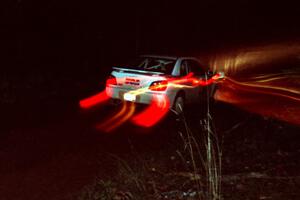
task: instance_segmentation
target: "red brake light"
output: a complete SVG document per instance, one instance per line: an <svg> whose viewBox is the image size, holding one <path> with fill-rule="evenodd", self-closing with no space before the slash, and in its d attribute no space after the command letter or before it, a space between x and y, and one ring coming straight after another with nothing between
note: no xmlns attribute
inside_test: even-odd
<svg viewBox="0 0 300 200"><path fill-rule="evenodd" d="M168 85L168 81L166 80L162 80L164 81L158 81L152 82L149 88L150 90L157 91L162 91L166 90L166 89Z"/></svg>
<svg viewBox="0 0 300 200"><path fill-rule="evenodd" d="M111 75L110 75L106 81L106 85L117 85L117 81L115 76Z"/></svg>

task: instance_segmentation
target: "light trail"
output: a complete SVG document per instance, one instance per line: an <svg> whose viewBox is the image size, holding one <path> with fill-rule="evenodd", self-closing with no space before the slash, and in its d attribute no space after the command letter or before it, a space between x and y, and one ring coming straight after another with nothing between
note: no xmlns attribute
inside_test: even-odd
<svg viewBox="0 0 300 200"><path fill-rule="evenodd" d="M212 62L216 65L218 65L220 69L225 71L226 77L215 94L215 99L221 101L227 102L254 113L288 122L293 124L300 125L300 56L300 45L294 44L283 44L279 45L272 45L264 47L255 48L238 51L227 56L221 56Z"/></svg>
<svg viewBox="0 0 300 200"><path fill-rule="evenodd" d="M131 121L135 124L139 126L148 127L150 127L154 125L158 122L166 115L169 110L170 103L168 98L164 95L156 95L152 101L152 102L145 110L138 114L133 117Z"/></svg>
<svg viewBox="0 0 300 200"><path fill-rule="evenodd" d="M233 77L238 77L245 73L247 77L247 73L253 74L255 72L260 71L264 73L264 75L268 75L270 72L273 73L278 69L282 69L284 68L289 69L289 66L278 65L278 63L284 63L292 60L299 59L300 51L300 44L294 41L292 42L261 46L235 50L231 51L227 51L227 53L221 53L213 58L211 58L209 62L214 70L223 71L225 72L226 76ZM266 74L266 70L270 70Z"/></svg>
<svg viewBox="0 0 300 200"><path fill-rule="evenodd" d="M102 123L99 124L95 127L98 129L102 130L106 132L110 132L112 131L121 125L125 122L134 114L135 108L135 104L134 104L131 102L124 101L121 110L111 118Z"/></svg>
<svg viewBox="0 0 300 200"><path fill-rule="evenodd" d="M232 104L249 112L255 113L259 114L263 116L274 118L291 123L296 125L300 125L300 94L292 92L289 89L285 90L285 88L280 88L280 90L272 88L265 87L255 84L247 84L232 80L227 78L220 87L217 91L215 95L215 99L226 102Z"/></svg>
<svg viewBox="0 0 300 200"><path fill-rule="evenodd" d="M169 110L170 104L168 97L162 93L163 94L158 95L154 95L151 103L145 110L137 114L133 117L131 121L135 124L139 126L147 127L151 127L157 123L166 115ZM198 79L193 76L193 73L189 73L187 76L179 78L170 78L166 80L166 84L161 84L157 86L152 87L151 89L147 87L141 88L127 92L128 93L136 96L138 95L142 95L147 92L157 89L160 87L188 88L193 88L199 86L206 86L213 83L221 76L217 74L209 80ZM131 118L134 113L135 109L135 103L131 102L124 101L121 110L110 118L103 122L98 124L95 128L108 132L112 131L118 127ZM88 98L84 99L80 101L80 107L86 109L90 108L106 101L109 99L108 93L113 91L107 90ZM108 85L114 83L116 79L110 78L106 81Z"/></svg>
<svg viewBox="0 0 300 200"><path fill-rule="evenodd" d="M259 93L268 94L276 96L280 96L292 99L300 102L300 90L292 89L290 89L286 87L278 87L270 85L262 85L257 81L256 83L244 82L240 82L227 77L227 79L226 80L231 82L231 84L235 84L237 88L237 86L242 89Z"/></svg>
<svg viewBox="0 0 300 200"><path fill-rule="evenodd" d="M103 91L97 94L82 100L79 103L80 107L84 109L87 109L102 103L108 100L109 98L106 92L107 91Z"/></svg>

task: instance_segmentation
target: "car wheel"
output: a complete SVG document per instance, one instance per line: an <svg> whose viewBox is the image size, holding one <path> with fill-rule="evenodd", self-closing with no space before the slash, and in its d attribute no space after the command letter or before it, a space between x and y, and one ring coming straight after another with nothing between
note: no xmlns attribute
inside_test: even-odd
<svg viewBox="0 0 300 200"><path fill-rule="evenodd" d="M184 99L182 96L177 96L174 103L173 107L174 111L178 114L182 114L184 112L184 108L185 104Z"/></svg>

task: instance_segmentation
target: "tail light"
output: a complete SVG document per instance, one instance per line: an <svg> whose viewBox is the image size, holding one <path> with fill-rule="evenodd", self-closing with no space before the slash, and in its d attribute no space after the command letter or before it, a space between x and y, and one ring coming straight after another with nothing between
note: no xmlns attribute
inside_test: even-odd
<svg viewBox="0 0 300 200"><path fill-rule="evenodd" d="M158 81L152 82L149 88L150 90L155 91L162 91L166 90L166 89L168 85L168 81L166 80L162 80L164 81Z"/></svg>
<svg viewBox="0 0 300 200"><path fill-rule="evenodd" d="M117 81L115 76L111 75L107 78L106 83L107 87L109 85L117 85Z"/></svg>

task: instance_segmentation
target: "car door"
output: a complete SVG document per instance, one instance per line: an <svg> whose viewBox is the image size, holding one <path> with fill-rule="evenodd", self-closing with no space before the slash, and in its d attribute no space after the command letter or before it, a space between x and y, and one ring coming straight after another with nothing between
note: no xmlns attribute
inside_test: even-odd
<svg viewBox="0 0 300 200"><path fill-rule="evenodd" d="M192 60L188 60L187 63L189 71L193 73L193 78L197 79L195 80L205 81L207 78L206 72L206 68L198 62L196 60L190 59ZM203 89L207 86L198 85L194 87L193 87L191 91L192 95L192 101L194 102L198 102L204 100L203 97L204 99L205 94L202 94L206 91Z"/></svg>
<svg viewBox="0 0 300 200"><path fill-rule="evenodd" d="M195 93L191 87L191 83L189 82L185 82L185 81L179 84L181 85L188 86L186 87L181 88L181 90L184 90L185 94L185 99L186 103L192 103ZM179 73L181 78L185 78L188 74L189 73L188 60L184 59L183 59L180 64Z"/></svg>

